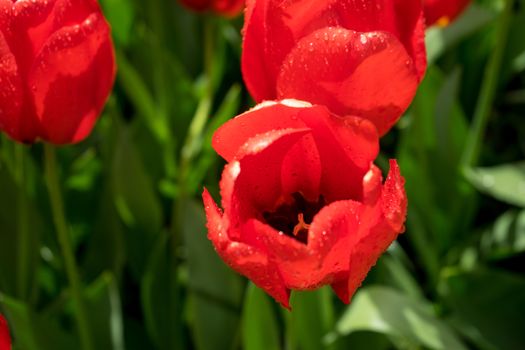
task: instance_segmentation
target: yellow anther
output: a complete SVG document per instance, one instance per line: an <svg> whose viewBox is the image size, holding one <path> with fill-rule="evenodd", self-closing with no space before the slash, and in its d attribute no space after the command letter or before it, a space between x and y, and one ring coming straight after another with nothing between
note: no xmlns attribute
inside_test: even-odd
<svg viewBox="0 0 525 350"><path fill-rule="evenodd" d="M298 216L298 222L293 231L293 235L296 236L304 229L304 230L308 230L310 226L310 225L305 223L303 213L299 213Z"/></svg>

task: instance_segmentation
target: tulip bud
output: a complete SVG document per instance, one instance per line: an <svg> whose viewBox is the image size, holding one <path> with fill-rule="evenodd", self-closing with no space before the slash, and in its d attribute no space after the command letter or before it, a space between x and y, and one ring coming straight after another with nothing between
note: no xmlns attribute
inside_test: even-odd
<svg viewBox="0 0 525 350"><path fill-rule="evenodd" d="M96 0L22 0L16 1L0 0L0 129L16 140L23 143L32 143L39 139L54 144L66 144L79 142L88 136L100 114L113 86L115 75L115 65L114 50L110 34L110 29Z"/></svg>

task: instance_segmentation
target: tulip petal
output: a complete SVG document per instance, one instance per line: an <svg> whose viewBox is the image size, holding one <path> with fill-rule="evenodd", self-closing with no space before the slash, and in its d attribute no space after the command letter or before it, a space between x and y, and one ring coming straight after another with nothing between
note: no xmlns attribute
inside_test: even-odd
<svg viewBox="0 0 525 350"><path fill-rule="evenodd" d="M424 22L422 10L421 0L369 0L365 1L345 0L337 0L332 10L341 13L342 17L339 24L346 28L354 30L358 32L366 32L381 31L391 33L402 43L415 65L416 70L418 74L418 80L421 81L427 66L426 57L426 50L424 40ZM353 10L348 10L349 6Z"/></svg>
<svg viewBox="0 0 525 350"><path fill-rule="evenodd" d="M340 118L333 115L323 106L312 106L300 101L286 100L279 102L264 103L224 124L214 135L213 146L226 160L231 161L240 147L253 135L286 128L311 128L313 137L306 137L289 150L283 163L282 176L283 191L287 193L301 192L310 200L317 200L320 191L331 201L350 198L359 199L362 195L361 180L378 154L379 148L377 132L373 125L366 120L354 117Z"/></svg>
<svg viewBox="0 0 525 350"><path fill-rule="evenodd" d="M286 288L278 271L270 261L265 253L255 248L244 243L232 241L228 235L227 228L222 219L222 214L207 190L205 189L203 195L203 199L207 217L208 237L214 245L217 252L226 263L233 269L251 279L254 283L265 291L286 308L290 308L289 301L290 291Z"/></svg>
<svg viewBox="0 0 525 350"><path fill-rule="evenodd" d="M284 61L277 82L278 98L288 97L306 100L316 104L326 105L334 112L340 115L357 115L371 120L377 127L381 136L388 131L410 104L415 94L419 82L417 73L412 60L399 40L388 32L374 32L360 33L339 27L327 27L314 32L300 40Z"/></svg>
<svg viewBox="0 0 525 350"><path fill-rule="evenodd" d="M242 67L244 79L249 90L255 100L276 99L278 95L275 89L281 69L281 65L285 63L287 57L301 39L320 29L328 27L340 27L359 32L386 32L398 39L408 54L408 59L414 63L418 83L422 79L427 66L424 38L424 23L420 0L369 0L365 1L347 0L329 0L325 1L309 0L293 0L285 2L278 0L247 1L247 15L244 28Z"/></svg>
<svg viewBox="0 0 525 350"><path fill-rule="evenodd" d="M339 201L325 207L317 214L308 232L308 245L303 244L256 220L251 221L266 247L267 252L278 268L287 287L292 289L305 290L315 289L324 284L330 284L342 279L347 280L348 276L349 247L357 232L359 203L352 201Z"/></svg>
<svg viewBox="0 0 525 350"><path fill-rule="evenodd" d="M11 349L11 341L8 326L6 321L0 313L0 349L4 350Z"/></svg>
<svg viewBox="0 0 525 350"><path fill-rule="evenodd" d="M236 153L250 137L279 129L294 128L305 128L304 124L299 117L299 112L307 107L312 108L318 113L320 118L324 117L327 113L323 107L318 107L299 101L269 102L260 104L250 111L241 115L226 123L217 130L213 138L213 146L217 152L229 161L233 159ZM288 193L301 192L309 199L316 200L319 189L320 178L321 174L319 158L315 145L311 136L307 136L288 150L282 164L281 177L283 192Z"/></svg>
<svg viewBox="0 0 525 350"><path fill-rule="evenodd" d="M388 176L383 188L381 196L374 205L363 205L360 215L360 224L357 236L357 241L352 245L349 264L349 275L345 291L342 281L331 286L344 303L348 303L352 296L362 283L369 271L376 263L379 258L396 238L404 229L403 224L406 216L407 202L406 195L404 189L404 180L400 174L396 161L390 161L391 168Z"/></svg>
<svg viewBox="0 0 525 350"><path fill-rule="evenodd" d="M243 45L241 66L245 83L251 94L257 102L276 99L275 84L278 68L274 68L275 72L271 72L268 65L281 63L270 59L266 59L268 49L267 46L267 27L268 5L269 1L265 0L246 0L246 11L243 32Z"/></svg>
<svg viewBox="0 0 525 350"><path fill-rule="evenodd" d="M309 230L309 247L311 251L316 253L321 264L319 268L323 275L327 275L329 273L334 276L331 280L323 279L323 284L331 283L342 275L348 276L348 267L349 247L354 243L359 226L359 211L361 204L355 201L347 200L332 203L321 210L316 216Z"/></svg>
<svg viewBox="0 0 525 350"><path fill-rule="evenodd" d="M16 60L9 46L3 33L0 31L0 129L5 131L13 137L17 138L21 132L20 114L22 109L23 97L22 83Z"/></svg>
<svg viewBox="0 0 525 350"><path fill-rule="evenodd" d="M238 15L244 6L244 0L215 0L212 7L213 11L221 14L227 17L233 17Z"/></svg>
<svg viewBox="0 0 525 350"><path fill-rule="evenodd" d="M247 141L237 154L235 158L239 161L239 166L240 172L235 180L235 184L231 198L231 202L227 202L229 197L224 191L223 204L225 208L231 207L233 203L250 203L253 207L251 208L247 206L240 208L239 213L243 219L254 215L250 210L257 212L274 209L278 203L282 193L281 172L283 160L289 149L310 131L307 129L282 129L268 132L264 134L260 134Z"/></svg>
<svg viewBox="0 0 525 350"><path fill-rule="evenodd" d="M33 94L37 114L45 128L43 132L42 138L57 144L77 142L86 137L91 130L95 121L102 109L113 83L115 75L115 68L112 44L109 38L109 27L100 13L93 13L80 24L61 28L50 37L37 56L29 75L29 81Z"/></svg>
<svg viewBox="0 0 525 350"><path fill-rule="evenodd" d="M44 22L48 17L52 9L55 5L56 1L38 0L17 0L12 5L12 15L16 18L17 26L26 29L37 26Z"/></svg>
<svg viewBox="0 0 525 350"><path fill-rule="evenodd" d="M366 120L354 117L342 118L328 114L326 118L320 118L309 109L302 112L300 117L311 130L320 156L322 173L320 191L328 202L348 199L361 200L362 194L362 180L379 151L377 132L373 125Z"/></svg>
<svg viewBox="0 0 525 350"><path fill-rule="evenodd" d="M212 144L217 153L229 162L233 159L235 155L242 145L248 141L253 136L275 130L293 128L304 128L305 124L297 116L303 108L312 108L312 105L306 102L296 101L285 101L275 102L274 101L261 103L249 111L238 116L222 125L215 133L213 137ZM313 106L317 109L321 107Z"/></svg>
<svg viewBox="0 0 525 350"><path fill-rule="evenodd" d="M390 171L384 186L382 196L382 209L385 217L392 228L396 231L400 232L404 230L404 223L406 218L407 206L407 199L404 186L405 185L405 181L400 172L399 166L395 160L390 160Z"/></svg>
<svg viewBox="0 0 525 350"><path fill-rule="evenodd" d="M306 200L313 202L317 201L319 196L322 170L320 156L315 143L314 137L310 134L305 136L288 150L282 162L281 177L282 192L286 194L301 193Z"/></svg>

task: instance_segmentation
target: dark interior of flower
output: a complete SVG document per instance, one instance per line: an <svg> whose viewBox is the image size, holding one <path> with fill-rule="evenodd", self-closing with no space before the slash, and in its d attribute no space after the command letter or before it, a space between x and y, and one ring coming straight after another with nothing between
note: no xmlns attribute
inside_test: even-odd
<svg viewBox="0 0 525 350"><path fill-rule="evenodd" d="M301 193L296 192L292 194L292 200L279 206L274 212L263 212L264 221L277 230L282 232L288 236L293 238L307 245L308 239L308 230L315 216L326 204L324 197L321 195L316 202L311 202L306 200Z"/></svg>

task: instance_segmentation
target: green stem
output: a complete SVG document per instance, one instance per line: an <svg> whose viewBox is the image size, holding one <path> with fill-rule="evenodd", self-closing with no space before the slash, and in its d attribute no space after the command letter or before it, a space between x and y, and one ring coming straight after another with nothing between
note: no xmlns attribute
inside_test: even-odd
<svg viewBox="0 0 525 350"><path fill-rule="evenodd" d="M496 45L485 70L483 83L475 111L472 125L469 132L466 142L465 152L463 156L462 162L463 168L469 168L477 165L480 155L488 122L491 115L498 87L503 58L507 44L512 15L512 11L514 0L506 0L504 9L499 21L497 30Z"/></svg>
<svg viewBox="0 0 525 350"><path fill-rule="evenodd" d="M296 350L298 347L296 341L296 336L294 332L293 321L294 323L294 317L292 313L287 310L283 310L284 314L284 322L285 328L284 333L284 342L285 342L284 346L285 350Z"/></svg>
<svg viewBox="0 0 525 350"><path fill-rule="evenodd" d="M31 257L30 251L31 247L30 243L31 239L28 224L28 208L26 188L26 168L25 164L26 152L24 145L17 144L15 146L17 169L17 173L19 189L18 194L18 251L17 278L18 296L23 300L27 300L29 294L29 290L28 286L30 277L29 264Z"/></svg>
<svg viewBox="0 0 525 350"><path fill-rule="evenodd" d="M75 316L79 332L81 342L83 350L94 350L90 329L82 292L82 286L80 277L73 250L71 239L69 234L65 216L64 208L57 171L57 164L55 150L54 146L46 143L44 146L45 156L45 165L46 179L50 200L51 207L57 235L58 242L62 253L71 290L72 297L76 310Z"/></svg>

